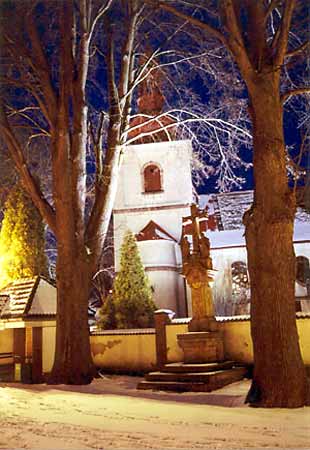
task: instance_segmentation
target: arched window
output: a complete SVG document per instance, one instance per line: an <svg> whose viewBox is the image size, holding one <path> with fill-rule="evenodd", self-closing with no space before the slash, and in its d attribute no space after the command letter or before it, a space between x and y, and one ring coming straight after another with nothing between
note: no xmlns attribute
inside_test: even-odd
<svg viewBox="0 0 310 450"><path fill-rule="evenodd" d="M161 172L159 166L154 163L150 163L145 167L143 172L144 184L144 192L150 193L153 192L158 192L162 191L162 187Z"/></svg>
<svg viewBox="0 0 310 450"><path fill-rule="evenodd" d="M307 257L303 256L297 256L296 259L296 281L303 285L306 285L310 280L310 265L309 260Z"/></svg>

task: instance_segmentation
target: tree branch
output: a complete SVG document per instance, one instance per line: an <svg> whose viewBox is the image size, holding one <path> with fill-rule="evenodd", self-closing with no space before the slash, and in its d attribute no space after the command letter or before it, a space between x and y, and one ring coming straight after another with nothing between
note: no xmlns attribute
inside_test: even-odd
<svg viewBox="0 0 310 450"><path fill-rule="evenodd" d="M32 10L26 15L26 21L27 29L31 43L32 47L32 51L31 58L34 63L32 66L36 72L40 81L41 88L45 98L45 108L48 115L49 121L51 124L55 125L57 114L57 97L54 91L50 77L50 68L43 49L32 15Z"/></svg>
<svg viewBox="0 0 310 450"><path fill-rule="evenodd" d="M111 6L114 0L107 0L105 4L100 7L90 27L89 32L89 41L91 38L97 23L100 19L108 10Z"/></svg>
<svg viewBox="0 0 310 450"><path fill-rule="evenodd" d="M265 21L264 19L265 25L269 17L275 8L280 4L280 0L271 0L269 5L268 6L266 10L265 17Z"/></svg>
<svg viewBox="0 0 310 450"><path fill-rule="evenodd" d="M281 97L281 101L283 105L289 97L303 94L310 93L310 85L309 87L305 87L293 89L282 94Z"/></svg>
<svg viewBox="0 0 310 450"><path fill-rule="evenodd" d="M282 66L285 56L287 48L290 26L294 9L296 5L296 0L286 0L282 19L279 33L277 41L277 48L275 56L274 61L276 67Z"/></svg>
<svg viewBox="0 0 310 450"><path fill-rule="evenodd" d="M222 42L226 47L228 47L228 43L224 35L219 31L215 28L193 17L183 13L174 7L163 2L164 1L159 1L158 4L159 7L164 10L171 13L176 16L205 31Z"/></svg>
<svg viewBox="0 0 310 450"><path fill-rule="evenodd" d="M2 104L0 104L0 126L1 134L5 142L26 190L30 195L34 203L40 212L42 216L56 236L57 232L56 225L56 219L54 210L48 202L41 191L37 183L36 183L29 170L26 163L23 152L19 143L15 137L8 120Z"/></svg>
<svg viewBox="0 0 310 450"><path fill-rule="evenodd" d="M244 43L240 27L236 15L234 0L222 0L221 4L226 26L229 33L228 43L227 47L233 55L238 65L241 72L248 72L253 70L252 64L245 46ZM241 6L238 4L239 8Z"/></svg>
<svg viewBox="0 0 310 450"><path fill-rule="evenodd" d="M310 41L306 41L298 47L293 50L290 51L285 54L285 58L289 58L295 56L300 53L301 53L307 49L307 47L310 47Z"/></svg>

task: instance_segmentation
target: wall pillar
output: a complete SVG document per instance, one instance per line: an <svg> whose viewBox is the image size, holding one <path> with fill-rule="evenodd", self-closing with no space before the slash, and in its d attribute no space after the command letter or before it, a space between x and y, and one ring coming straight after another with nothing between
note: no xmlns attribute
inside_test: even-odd
<svg viewBox="0 0 310 450"><path fill-rule="evenodd" d="M44 380L43 374L42 357L42 327L33 327L32 330L32 383L42 383Z"/></svg>
<svg viewBox="0 0 310 450"><path fill-rule="evenodd" d="M25 328L15 328L13 333L13 348L14 370L14 380L18 382L22 381L21 380L21 368L25 361L26 339L26 332Z"/></svg>
<svg viewBox="0 0 310 450"><path fill-rule="evenodd" d="M166 329L166 325L170 323L171 319L174 315L173 311L165 309L162 309L155 311L155 322L156 344L156 365L158 370L161 370L167 362L167 346Z"/></svg>

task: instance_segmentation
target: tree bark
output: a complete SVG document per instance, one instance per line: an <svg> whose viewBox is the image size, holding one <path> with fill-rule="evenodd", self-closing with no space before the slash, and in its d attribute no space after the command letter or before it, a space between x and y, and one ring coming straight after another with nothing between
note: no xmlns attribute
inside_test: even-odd
<svg viewBox="0 0 310 450"><path fill-rule="evenodd" d="M53 145L52 157L53 175L53 193L56 215L57 261L56 273L57 279L57 310L56 333L56 347L54 365L48 381L51 384L86 384L91 382L95 372L91 356L88 321L88 303L91 274L81 221L84 208L84 195L78 197L76 183L72 174L75 168L67 156L72 150L72 145L76 145L75 152L76 158L75 165L79 168L79 160L84 158L83 148L79 149L84 141L75 143L71 138L64 106L60 107L57 131Z"/></svg>
<svg viewBox="0 0 310 450"><path fill-rule="evenodd" d="M87 257L84 249L78 249L77 245L73 252L66 246L62 245L63 240L58 237L57 282L57 314L56 337L56 347L55 358L53 368L48 382L51 384L87 384L91 382L95 373L95 370L91 356L88 321L88 299L90 287L90 281Z"/></svg>
<svg viewBox="0 0 310 450"><path fill-rule="evenodd" d="M299 407L305 405L307 393L306 374L299 347L295 310L295 257L293 245L293 233L295 209L295 199L288 186L286 168L286 156L282 118L282 109L279 91L279 75L275 70L258 74L252 80L248 80L248 86L253 127L254 165L254 178L255 186L253 207L244 217L250 279L251 279L251 328L254 350L254 375L251 389L248 395L248 401L254 405L268 407Z"/></svg>

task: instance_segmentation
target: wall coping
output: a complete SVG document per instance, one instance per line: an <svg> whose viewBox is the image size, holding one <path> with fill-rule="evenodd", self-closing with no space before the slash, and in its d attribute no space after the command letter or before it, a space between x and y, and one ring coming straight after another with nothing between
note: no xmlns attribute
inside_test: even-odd
<svg viewBox="0 0 310 450"><path fill-rule="evenodd" d="M106 335L106 336L113 335L144 335L155 334L155 328L146 328L142 329L127 329L105 330L99 330L93 329L90 333L91 336L95 336ZM219 322L243 322L250 321L250 315L237 315L235 316L216 316L216 320ZM180 318L172 319L168 325L185 325L189 323L192 318ZM310 312L296 312L296 319L310 319Z"/></svg>
<svg viewBox="0 0 310 450"><path fill-rule="evenodd" d="M248 315L225 316L216 316L216 321L221 322L233 322L250 321L250 315L246 314ZM170 325L174 325L187 324L190 322L191 318L176 318L178 319L173 319L170 324ZM296 312L296 319L310 319L310 312Z"/></svg>
<svg viewBox="0 0 310 450"><path fill-rule="evenodd" d="M106 335L106 336L113 335L145 335L154 334L155 336L155 328L145 328L141 329L126 329L106 330L92 330L90 333L91 336L95 336Z"/></svg>

